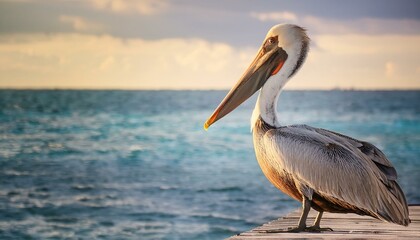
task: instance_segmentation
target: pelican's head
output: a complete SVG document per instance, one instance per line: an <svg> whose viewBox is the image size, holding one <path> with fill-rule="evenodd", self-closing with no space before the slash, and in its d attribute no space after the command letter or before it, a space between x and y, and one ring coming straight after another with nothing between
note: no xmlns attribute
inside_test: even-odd
<svg viewBox="0 0 420 240"><path fill-rule="evenodd" d="M207 120L204 125L206 131L209 126L229 113L250 97L264 85L268 82L276 81L280 89L287 81L302 65L306 57L309 46L309 40L304 29L298 26L289 24L280 24L271 28L267 34L254 60L236 84L230 91L213 113Z"/></svg>

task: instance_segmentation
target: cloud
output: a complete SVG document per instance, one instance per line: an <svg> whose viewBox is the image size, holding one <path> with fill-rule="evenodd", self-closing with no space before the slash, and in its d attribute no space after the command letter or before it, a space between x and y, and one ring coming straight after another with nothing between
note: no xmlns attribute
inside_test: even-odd
<svg viewBox="0 0 420 240"><path fill-rule="evenodd" d="M104 71L110 69L115 63L116 62L114 57L113 56L109 56L105 58L100 64L99 69Z"/></svg>
<svg viewBox="0 0 420 240"><path fill-rule="evenodd" d="M282 11L284 12L261 12L259 13L255 12L251 12L251 17L255 18L263 22L270 21L276 22L287 21L296 21L297 19L297 17L295 13L287 11Z"/></svg>
<svg viewBox="0 0 420 240"><path fill-rule="evenodd" d="M366 18L347 20L334 20L326 19L318 17L310 16L306 16L300 19L301 24L316 33L355 34L353 33L364 34L420 34L420 21L411 19L384 19Z"/></svg>
<svg viewBox="0 0 420 240"><path fill-rule="evenodd" d="M308 59L293 81L290 82L289 87L296 88L331 88L335 87L344 88L373 89L401 89L420 88L420 83L416 69L420 67L420 35L365 35L357 34L335 35L317 35L311 37L318 47L311 49Z"/></svg>
<svg viewBox="0 0 420 240"><path fill-rule="evenodd" d="M396 74L397 69L397 65L393 62L391 61L389 61L385 63L385 74L387 78L391 78L395 76Z"/></svg>
<svg viewBox="0 0 420 240"><path fill-rule="evenodd" d="M251 12L250 16L262 22L268 22L279 23L286 22L298 24L308 29L313 33L318 34L352 34L356 33L361 34L420 34L420 21L415 19L389 19L375 18L343 19L331 19L308 15L298 15L292 12L286 11L281 12Z"/></svg>
<svg viewBox="0 0 420 240"><path fill-rule="evenodd" d="M256 49L247 49L239 50L227 44L210 42L200 39L164 39L152 41L141 39L123 39L105 35L100 36L74 33L75 34L14 34L0 36L0 87L16 87L81 88L116 88L179 89L228 88L239 77L245 66L251 61Z"/></svg>
<svg viewBox="0 0 420 240"><path fill-rule="evenodd" d="M258 46L251 48L240 48L224 43L212 42L201 39L190 39L176 38L153 40L135 39L124 39L111 36L75 33L61 34L16 34L0 35L0 87L41 88L96 88L155 89L226 89L231 87L242 74L256 53ZM420 88L418 76L420 65L420 35L364 35L358 34L336 35L312 35L312 39L318 46L310 50L308 59L299 72L286 87L290 89L330 89L335 87L346 88L371 89Z"/></svg>
<svg viewBox="0 0 420 240"><path fill-rule="evenodd" d="M144 15L151 15L159 13L163 11L168 7L169 3L165 0L89 0L92 5L96 8L101 10L105 10L117 13L138 13Z"/></svg>
<svg viewBox="0 0 420 240"><path fill-rule="evenodd" d="M104 30L104 26L100 24L93 22L81 17L77 16L62 15L59 17L59 21L66 24L69 24L74 30L79 31L83 31L89 32L87 31L98 32Z"/></svg>

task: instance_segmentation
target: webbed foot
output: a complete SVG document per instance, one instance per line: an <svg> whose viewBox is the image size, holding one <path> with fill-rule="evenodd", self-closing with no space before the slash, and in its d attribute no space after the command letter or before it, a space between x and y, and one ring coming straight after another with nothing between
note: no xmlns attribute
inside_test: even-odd
<svg viewBox="0 0 420 240"><path fill-rule="evenodd" d="M308 227L290 227L287 229L277 229L261 230L257 232L270 233L293 233L306 232L310 232L317 233L325 231L333 231L333 229L329 228L322 228L318 226L312 226Z"/></svg>
<svg viewBox="0 0 420 240"><path fill-rule="evenodd" d="M329 231L333 231L333 229L328 227L324 228L319 227L321 226L314 226L316 225L305 228L305 232L318 232Z"/></svg>

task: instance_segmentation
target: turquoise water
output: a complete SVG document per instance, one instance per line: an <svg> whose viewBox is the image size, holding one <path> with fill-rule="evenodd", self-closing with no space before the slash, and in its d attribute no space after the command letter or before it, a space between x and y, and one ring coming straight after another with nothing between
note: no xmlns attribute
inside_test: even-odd
<svg viewBox="0 0 420 240"><path fill-rule="evenodd" d="M0 98L0 239L220 239L249 229L269 220L275 219L300 205L272 187L262 174L254 157L249 121L256 98L251 99L231 114L214 125L206 133L201 126L225 95L226 91L23 91L1 90ZM279 108L282 124L303 123L336 131L373 143L385 152L397 168L400 183L410 203L420 203L420 91L372 92L343 91L286 91L280 98Z"/></svg>

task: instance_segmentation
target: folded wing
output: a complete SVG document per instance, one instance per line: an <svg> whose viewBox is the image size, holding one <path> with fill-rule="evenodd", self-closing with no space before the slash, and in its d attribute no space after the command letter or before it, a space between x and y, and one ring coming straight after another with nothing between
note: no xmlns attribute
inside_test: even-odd
<svg viewBox="0 0 420 240"><path fill-rule="evenodd" d="M409 222L407 202L396 180L398 175L391 163L379 149L369 143L360 141L335 132L303 125L296 125L269 130L263 137L265 147L270 149L269 154L272 159L281 158L281 161L275 161L279 170L292 174L297 186L301 187L303 195L313 192L328 199L337 199L336 204L341 203L342 207L351 207L359 209L379 219L407 226Z"/></svg>

